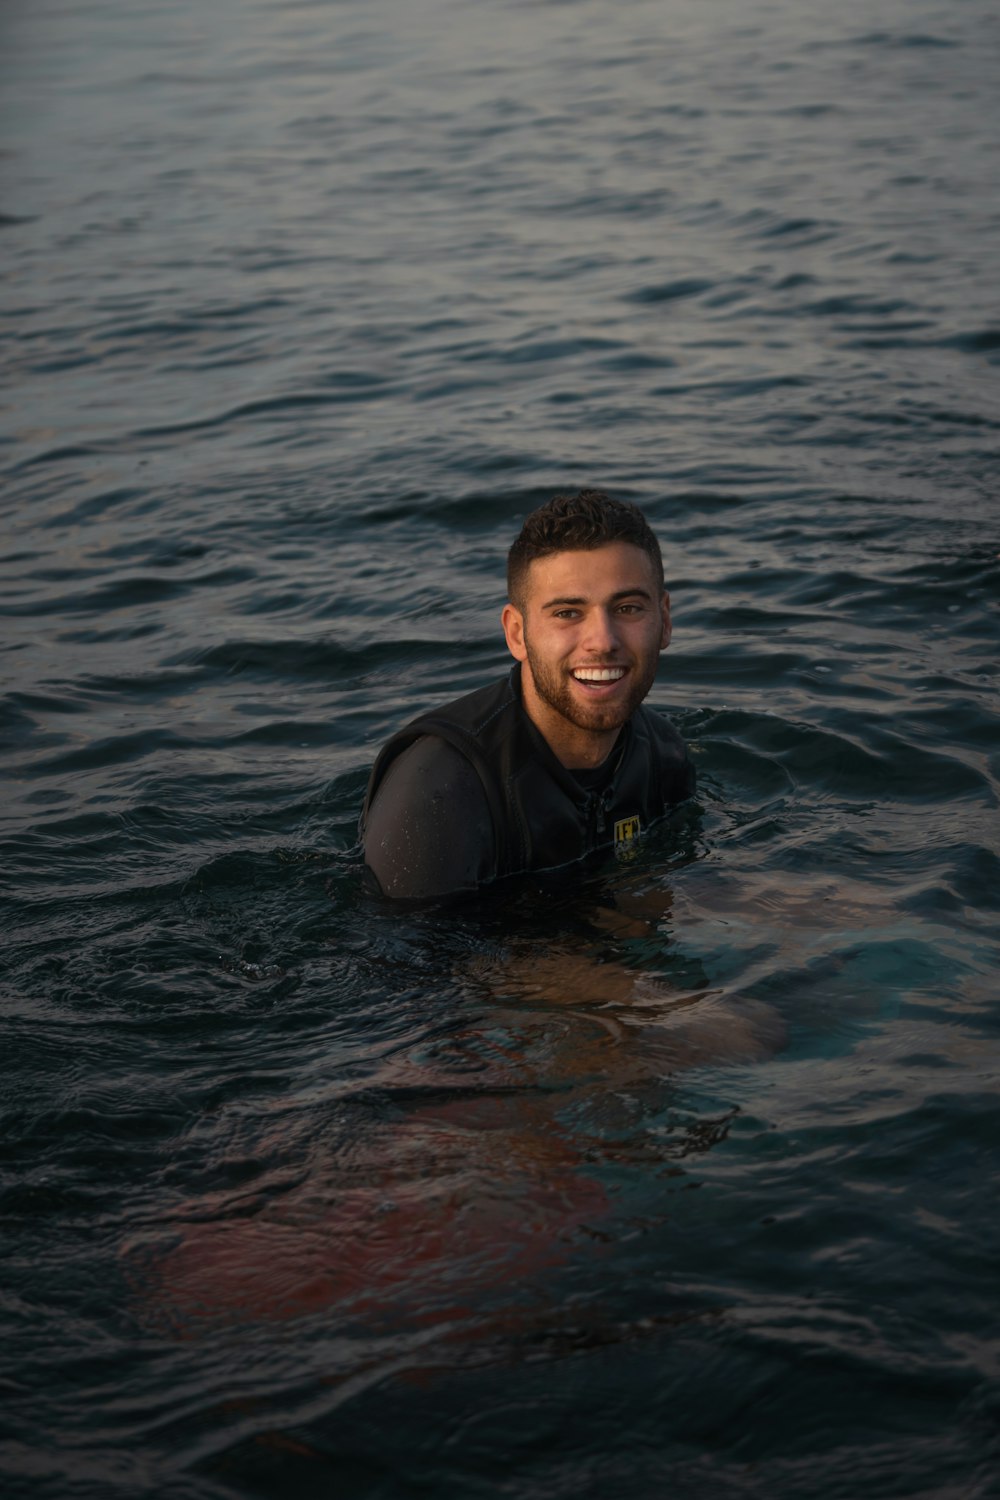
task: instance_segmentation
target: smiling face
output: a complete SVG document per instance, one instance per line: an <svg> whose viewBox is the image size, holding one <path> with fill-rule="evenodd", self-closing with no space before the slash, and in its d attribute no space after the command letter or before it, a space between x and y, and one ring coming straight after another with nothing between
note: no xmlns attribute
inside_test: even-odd
<svg viewBox="0 0 1000 1500"><path fill-rule="evenodd" d="M566 551L535 559L529 566L522 609L509 602L502 614L508 649L521 664L524 707L563 765L572 769L599 765L610 752L622 726L646 696L655 678L658 655L670 639L669 597L662 590L651 559L641 548L619 541L595 549Z"/></svg>

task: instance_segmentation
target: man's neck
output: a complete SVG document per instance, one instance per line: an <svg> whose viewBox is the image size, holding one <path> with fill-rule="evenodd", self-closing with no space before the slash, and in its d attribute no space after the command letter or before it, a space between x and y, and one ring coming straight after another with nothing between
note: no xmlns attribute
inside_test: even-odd
<svg viewBox="0 0 1000 1500"><path fill-rule="evenodd" d="M521 673L522 701L525 711L563 767L568 770L584 770L595 769L604 763L614 747L621 732L621 727L600 731L583 729L566 719L539 696L527 674Z"/></svg>

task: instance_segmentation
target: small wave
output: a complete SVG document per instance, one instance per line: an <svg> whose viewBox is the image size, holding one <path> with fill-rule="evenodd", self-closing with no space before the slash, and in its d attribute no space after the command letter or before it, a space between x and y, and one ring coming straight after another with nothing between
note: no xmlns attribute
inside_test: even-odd
<svg viewBox="0 0 1000 1500"><path fill-rule="evenodd" d="M938 347L954 348L967 353L992 353L1000 348L1000 328L989 327L959 333L938 341Z"/></svg>
<svg viewBox="0 0 1000 1500"><path fill-rule="evenodd" d="M897 49L919 49L928 48L949 49L961 46L958 41L932 33L875 31L855 37L848 45L882 47Z"/></svg>
<svg viewBox="0 0 1000 1500"><path fill-rule="evenodd" d="M772 796L776 786L766 768L769 764L786 777L801 797L813 798L833 795L852 798L869 805L873 793L900 803L937 803L942 785L948 787L951 799L970 797L993 803L994 795L988 774L949 748L924 747L876 720L861 731L845 713L827 724L809 724L775 715L755 715L744 710L720 709L700 727L696 741L710 767L717 761L724 781L727 767L752 766L755 796Z"/></svg>
<svg viewBox="0 0 1000 1500"><path fill-rule="evenodd" d="M93 441L85 443L79 442L62 444L30 453L26 457L11 465L8 472L12 474L20 473L41 465L67 463L72 463L80 459L104 455L111 451L111 445L103 441Z"/></svg>
<svg viewBox="0 0 1000 1500"><path fill-rule="evenodd" d="M914 305L905 299L897 297L882 298L860 294L837 294L803 305L798 311L821 317L847 317L886 318L902 312L914 310ZM929 320L923 320L921 326L929 325Z"/></svg>
<svg viewBox="0 0 1000 1500"><path fill-rule="evenodd" d="M176 600L201 588L217 589L235 583L249 582L257 577L256 569L234 565L215 569L205 575L182 578L166 578L153 574L108 580L90 591L57 595L49 588L25 600L0 606L0 615L23 617L43 613L49 616L104 614L114 611L127 611ZM35 575L45 584L53 582L52 570ZM148 621L138 628L148 631L153 623ZM131 638L136 632L134 623L127 628ZM78 576L78 569L69 576Z"/></svg>
<svg viewBox="0 0 1000 1500"><path fill-rule="evenodd" d="M330 639L247 639L231 640L203 649L182 652L163 665L181 667L194 667L228 676L246 675L274 680L305 679L326 682L339 681L346 672L355 682L363 680L365 674L389 668L396 670L405 663L419 660L425 664L438 659L454 662L454 642L450 637L441 641L394 635L392 638L366 639L351 643Z"/></svg>
<svg viewBox="0 0 1000 1500"><path fill-rule="evenodd" d="M289 298L271 294L243 302L196 307L159 317L139 317L132 321L125 320L120 309L111 310L105 302L100 311L108 310L112 315L97 323L93 330L95 339L110 339L151 341L183 339L201 333L207 327L242 327L257 320L265 313L285 311L289 305Z"/></svg>
<svg viewBox="0 0 1000 1500"><path fill-rule="evenodd" d="M143 760L164 749L186 748L198 744L197 739L163 728L150 729L101 737L78 747L49 756L35 757L30 764L21 768L21 774L27 778L61 776Z"/></svg>
<svg viewBox="0 0 1000 1500"><path fill-rule="evenodd" d="M790 216L776 220L771 214L754 213L747 217L751 220L758 218L766 220L763 225L755 226L755 231L760 238L770 241L778 240L791 242L798 246L813 245L834 237L838 231L835 226L815 218Z"/></svg>
<svg viewBox="0 0 1000 1500"><path fill-rule="evenodd" d="M654 305L698 296L713 288L715 283L709 279L699 278L685 278L643 287L624 295L624 300L639 305Z"/></svg>
<svg viewBox="0 0 1000 1500"><path fill-rule="evenodd" d="M917 49L951 49L960 47L962 43L957 40L933 33L909 32L896 32L885 30L875 30L844 38L812 40L802 46L803 52L826 51L836 51L856 48Z"/></svg>
<svg viewBox="0 0 1000 1500"><path fill-rule="evenodd" d="M387 382L340 385L324 391L317 390L292 392L277 396L252 400L206 416L138 429L131 435L138 440L150 440L221 428L253 418L294 416L304 410L372 400L390 394L393 387Z"/></svg>

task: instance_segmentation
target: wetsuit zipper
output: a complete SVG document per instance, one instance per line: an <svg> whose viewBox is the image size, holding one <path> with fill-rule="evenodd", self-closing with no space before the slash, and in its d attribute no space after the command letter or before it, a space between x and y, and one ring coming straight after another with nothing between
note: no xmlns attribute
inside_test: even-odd
<svg viewBox="0 0 1000 1500"><path fill-rule="evenodd" d="M607 788L602 794L592 793L588 794L587 813L589 832L589 846L592 851L597 848L607 829L607 816L612 794L612 788Z"/></svg>
<svg viewBox="0 0 1000 1500"><path fill-rule="evenodd" d="M591 792L587 794L586 807L586 816L588 835L587 844L588 852L593 851L597 846L597 811L599 799L597 794Z"/></svg>

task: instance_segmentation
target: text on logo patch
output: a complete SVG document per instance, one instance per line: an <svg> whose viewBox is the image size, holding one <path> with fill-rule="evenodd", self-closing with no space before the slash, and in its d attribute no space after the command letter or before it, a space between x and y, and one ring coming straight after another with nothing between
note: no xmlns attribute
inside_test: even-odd
<svg viewBox="0 0 1000 1500"><path fill-rule="evenodd" d="M616 846L629 843L638 837L640 830L640 819L636 814L616 821L614 827L614 841Z"/></svg>

